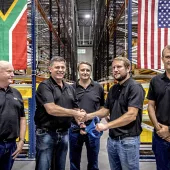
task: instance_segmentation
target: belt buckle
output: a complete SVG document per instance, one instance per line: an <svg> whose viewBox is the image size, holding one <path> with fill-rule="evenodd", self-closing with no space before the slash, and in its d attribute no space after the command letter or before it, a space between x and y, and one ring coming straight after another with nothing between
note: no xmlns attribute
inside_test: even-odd
<svg viewBox="0 0 170 170"><path fill-rule="evenodd" d="M3 142L6 143L8 141L5 139L3 139Z"/></svg>
<svg viewBox="0 0 170 170"><path fill-rule="evenodd" d="M114 138L114 140L118 140L118 141L122 140L122 136L118 136Z"/></svg>
<svg viewBox="0 0 170 170"><path fill-rule="evenodd" d="M122 140L123 137L122 136L118 136L118 140Z"/></svg>
<svg viewBox="0 0 170 170"><path fill-rule="evenodd" d="M38 133L44 133L49 131L45 128L37 128Z"/></svg>
<svg viewBox="0 0 170 170"><path fill-rule="evenodd" d="M59 131L59 129L57 129L56 128L55 133L58 133Z"/></svg>
<svg viewBox="0 0 170 170"><path fill-rule="evenodd" d="M62 131L62 129L60 128L58 129L56 129L55 132L58 133Z"/></svg>
<svg viewBox="0 0 170 170"><path fill-rule="evenodd" d="M115 140L119 141L123 139L125 137L123 136L117 136L112 139Z"/></svg>

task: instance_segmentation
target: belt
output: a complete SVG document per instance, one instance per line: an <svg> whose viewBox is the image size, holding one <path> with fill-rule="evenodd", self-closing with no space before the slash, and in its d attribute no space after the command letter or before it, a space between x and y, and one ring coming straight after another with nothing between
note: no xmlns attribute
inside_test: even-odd
<svg viewBox="0 0 170 170"><path fill-rule="evenodd" d="M61 132L65 132L69 129L66 129L60 128L56 129L42 128L37 127L38 130L41 130L41 133L48 132L52 132L59 133L57 132L63 133Z"/></svg>
<svg viewBox="0 0 170 170"><path fill-rule="evenodd" d="M15 142L16 140L16 138L11 138L13 139L0 139L0 142L6 143L11 142Z"/></svg>
<svg viewBox="0 0 170 170"><path fill-rule="evenodd" d="M134 137L134 135L128 134L124 134L119 136L114 137L110 136L112 138L110 139L117 140L121 140L127 137Z"/></svg>

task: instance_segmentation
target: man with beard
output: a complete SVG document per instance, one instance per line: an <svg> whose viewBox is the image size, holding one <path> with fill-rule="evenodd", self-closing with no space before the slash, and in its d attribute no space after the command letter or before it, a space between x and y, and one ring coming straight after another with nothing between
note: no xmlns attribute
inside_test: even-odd
<svg viewBox="0 0 170 170"><path fill-rule="evenodd" d="M170 97L170 45L168 45L163 49L162 54L162 59L164 66L165 72L156 76L151 80L147 98L149 99L148 104L148 110L149 116L154 127L154 130L152 144L152 148L155 155L157 167L157 170L170 170L170 115L170 103L169 105Z"/></svg>
<svg viewBox="0 0 170 170"><path fill-rule="evenodd" d="M130 75L131 66L130 62L127 58L123 57L118 57L113 59L112 66L113 77L119 82L110 88L104 107L100 110L87 115L87 119L91 119L95 116L99 116L101 117L106 116L110 113L110 118L109 122L105 124L99 122L96 126L96 130L100 131L104 131L109 129L109 137L107 143L107 147L110 166L111 170L115 170L119 169L126 170L139 170L139 152L140 140L139 136L142 131L141 125L142 117L142 111L144 98L145 94L144 90L141 85L131 78Z"/></svg>

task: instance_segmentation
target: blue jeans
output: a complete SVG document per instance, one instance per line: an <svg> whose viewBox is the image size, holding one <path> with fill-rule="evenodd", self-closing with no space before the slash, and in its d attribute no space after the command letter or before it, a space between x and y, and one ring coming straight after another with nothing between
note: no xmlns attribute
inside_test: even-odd
<svg viewBox="0 0 170 170"><path fill-rule="evenodd" d="M152 148L155 155L157 167L157 170L170 170L170 142L168 142L159 137L156 133L156 132L153 133Z"/></svg>
<svg viewBox="0 0 170 170"><path fill-rule="evenodd" d="M14 159L12 159L12 155L16 149L17 148L15 140L12 142L0 142L0 170L11 170L14 162Z"/></svg>
<svg viewBox="0 0 170 170"><path fill-rule="evenodd" d="M124 138L121 140L116 140L112 139L109 137L107 142L107 146L109 161L111 170L139 170L139 153L140 141L139 136L135 136L137 137L128 137Z"/></svg>
<svg viewBox="0 0 170 170"><path fill-rule="evenodd" d="M52 163L52 159L55 163L55 169L58 170L65 170L66 157L68 148L68 131L64 132L41 132L41 129L37 129L36 132L36 170L49 170L50 168L54 170L54 168L51 168Z"/></svg>
<svg viewBox="0 0 170 170"><path fill-rule="evenodd" d="M70 170L80 170L81 155L82 151L83 144L85 143L87 150L87 157L88 161L87 170L99 170L98 165L98 157L100 145L100 138L95 138L89 134L85 135L82 135L78 132L72 132L72 128L70 128L69 133L69 141L70 151L69 155L70 157Z"/></svg>

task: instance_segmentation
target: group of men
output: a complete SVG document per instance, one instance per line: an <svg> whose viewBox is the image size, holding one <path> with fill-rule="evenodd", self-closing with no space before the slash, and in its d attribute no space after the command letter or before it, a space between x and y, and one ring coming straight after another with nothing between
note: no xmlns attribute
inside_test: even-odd
<svg viewBox="0 0 170 170"><path fill-rule="evenodd" d="M107 148L110 167L111 170L139 170L139 159L140 135L142 131L141 127L143 103L145 97L145 93L141 85L131 78L131 62L125 57L117 57L113 59L112 66L113 78L118 81L111 88L104 103L104 92L102 86L90 78L92 67L90 63L86 62L79 63L78 67L79 79L72 86L63 81L66 71L66 62L64 58L60 57L53 57L50 62L49 68L50 74L50 78L40 83L36 93L36 110L35 114L36 134L36 170L65 170L66 158L69 143L70 170L80 170L81 155L84 142L87 150L87 157L88 161L87 170L99 170L98 163L98 156L100 148L100 138L95 138L83 130L90 124L93 118L97 116L101 118L110 116L108 123L99 123L95 126L97 131L104 131L109 129L109 136L107 142ZM0 170L11 170L14 160L21 151L25 141L26 122L23 103L21 94L15 89L9 86L13 82L14 70L11 64L5 61L0 61ZM162 60L164 64L165 73L156 76L151 80L147 98L149 99L148 106L148 112L154 127L153 140L153 150L155 154L157 166L157 170L170 170L170 118L169 113L170 107L169 103L170 95L170 45L167 45L162 52ZM16 140L19 136L19 141L16 145Z"/></svg>

